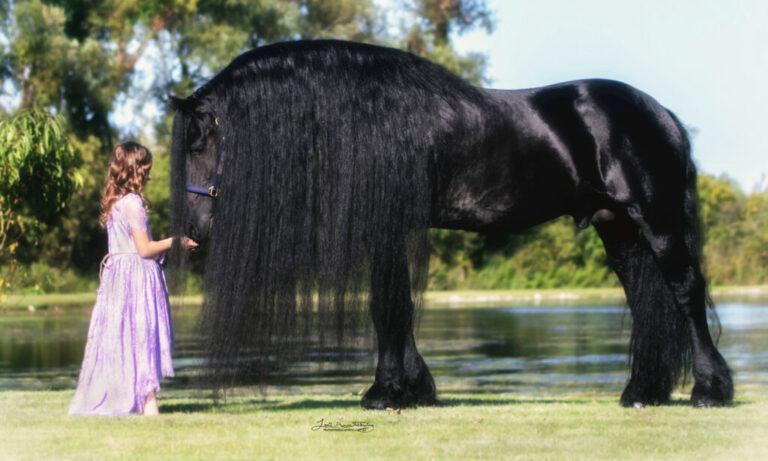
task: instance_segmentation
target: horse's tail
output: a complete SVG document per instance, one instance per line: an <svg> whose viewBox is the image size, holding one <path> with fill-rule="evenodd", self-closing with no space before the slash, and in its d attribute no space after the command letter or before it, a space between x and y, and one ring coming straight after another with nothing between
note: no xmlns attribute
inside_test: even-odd
<svg viewBox="0 0 768 461"><path fill-rule="evenodd" d="M627 298L632 314L632 330L630 342L631 372L633 384L639 389L655 389L659 395L645 397L660 402L666 401L680 377L690 366L690 337L686 319L676 304L674 295L664 278L661 270L651 249L645 240L641 239L627 259L624 260L626 274L630 274L624 282ZM626 396L628 403L632 403L630 396Z"/></svg>
<svg viewBox="0 0 768 461"><path fill-rule="evenodd" d="M707 281L703 274L705 263L703 249L705 239L700 211L700 200L698 194L698 175L696 166L692 156L690 138L685 127L675 114L669 111L676 124L682 136L684 157L687 163L684 203L684 219L685 239L689 260L693 269L700 274L701 285L700 289L707 310L706 314L710 322L716 326L717 332L714 336L714 342L717 343L721 332L721 327L714 303L711 297Z"/></svg>
<svg viewBox="0 0 768 461"><path fill-rule="evenodd" d="M705 265L704 256L704 226L701 220L698 180L698 175L691 151L691 144L688 132L675 114L670 111L669 113L675 121L683 139L683 150L686 162L686 174L685 197L683 203L684 215L685 241L691 263L696 272L703 274ZM699 288L703 291L704 302L707 308L707 314L711 322L717 325L718 332L715 336L715 343L720 335L720 323L715 308L715 304L709 292L709 286L706 279L703 275L701 279L703 285Z"/></svg>

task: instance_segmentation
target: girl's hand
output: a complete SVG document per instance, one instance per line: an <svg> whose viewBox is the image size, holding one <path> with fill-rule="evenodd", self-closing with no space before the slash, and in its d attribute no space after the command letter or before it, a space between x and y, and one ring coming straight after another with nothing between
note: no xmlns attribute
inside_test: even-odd
<svg viewBox="0 0 768 461"><path fill-rule="evenodd" d="M191 239L185 236L182 236L180 242L181 247L185 250L191 251L195 252L198 248L198 243Z"/></svg>

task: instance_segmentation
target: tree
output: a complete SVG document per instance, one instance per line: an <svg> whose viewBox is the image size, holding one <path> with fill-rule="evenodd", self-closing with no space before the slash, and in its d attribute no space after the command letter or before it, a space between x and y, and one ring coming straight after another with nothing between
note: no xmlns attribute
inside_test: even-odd
<svg viewBox="0 0 768 461"><path fill-rule="evenodd" d="M2 90L10 89L10 94L17 96L19 106L10 108L11 112L37 108L59 115L63 129L72 134L71 143L81 154L84 162L83 187L77 190L72 206L60 225L49 229L39 246L22 245L27 251L26 258L30 260L42 259L55 264L72 264L82 269L95 268L100 258L98 248L102 246L103 236L97 221L101 180L104 176L107 156L115 137L115 130L109 119L117 96L126 88L136 63L154 34L159 33L163 16L173 2L103 1L63 0L58 1L22 0L13 3L3 18L1 32L8 42L0 65L3 81Z"/></svg>
<svg viewBox="0 0 768 461"><path fill-rule="evenodd" d="M452 43L453 32L460 34L479 27L490 33L494 27L491 12L483 0L401 0L404 9L412 12L413 21L405 34L401 44L407 50L441 64L474 84L480 84L486 82L485 74L486 60L482 54L472 53L462 56L455 52Z"/></svg>
<svg viewBox="0 0 768 461"><path fill-rule="evenodd" d="M712 283L717 284L758 284L768 282L768 195L765 191L757 190L748 196L742 192L733 180L725 176L716 177L700 174L698 182L701 218L705 232L704 252L705 256L705 269Z"/></svg>
<svg viewBox="0 0 768 461"><path fill-rule="evenodd" d="M744 283L759 284L768 282L768 190L757 190L748 197L743 205L744 215L744 233L746 237L743 244L745 274L744 275Z"/></svg>
<svg viewBox="0 0 768 461"><path fill-rule="evenodd" d="M705 263L705 269L712 283L720 284L737 278L740 244L743 236L741 223L744 196L733 181L726 177L718 178L706 175L698 175L698 192L700 204L700 215L703 227Z"/></svg>
<svg viewBox="0 0 768 461"><path fill-rule="evenodd" d="M19 243L22 239L29 243L37 243L47 225L54 224L66 209L69 200L75 190L83 184L83 178L78 168L80 161L57 120L41 110L28 110L8 119L0 120L0 261L6 269L12 272ZM8 283L9 272L0 275L0 289Z"/></svg>

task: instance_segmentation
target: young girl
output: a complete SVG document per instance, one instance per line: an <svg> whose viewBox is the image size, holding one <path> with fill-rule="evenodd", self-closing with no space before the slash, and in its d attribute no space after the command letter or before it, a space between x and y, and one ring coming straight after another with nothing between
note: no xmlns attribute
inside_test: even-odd
<svg viewBox="0 0 768 461"><path fill-rule="evenodd" d="M145 147L135 142L127 142L117 146L113 151L101 202L100 222L107 230L109 251L102 262L99 287L90 323L84 357L76 391L69 410L70 415L116 415L139 414L150 415L158 413L156 398L161 378L174 376L171 358L173 336L165 279L157 258L172 247L172 237L153 242L147 220L142 189L148 180L152 162L151 152ZM183 236L180 243L185 250L194 250L198 244Z"/></svg>

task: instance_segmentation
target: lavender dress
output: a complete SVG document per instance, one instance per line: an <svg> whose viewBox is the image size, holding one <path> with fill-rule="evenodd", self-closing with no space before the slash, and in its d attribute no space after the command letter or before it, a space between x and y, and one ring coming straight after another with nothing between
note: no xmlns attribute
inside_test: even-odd
<svg viewBox="0 0 768 461"><path fill-rule="evenodd" d="M146 397L159 390L161 378L173 376L171 353L173 337L165 279L159 263L155 259L139 257L130 233L133 228L145 230L152 239L141 197L131 193L124 196L114 203L107 224L109 254L105 258L96 300L92 313L82 367L80 372L77 389L69 410L69 415L125 415L142 412Z"/></svg>

